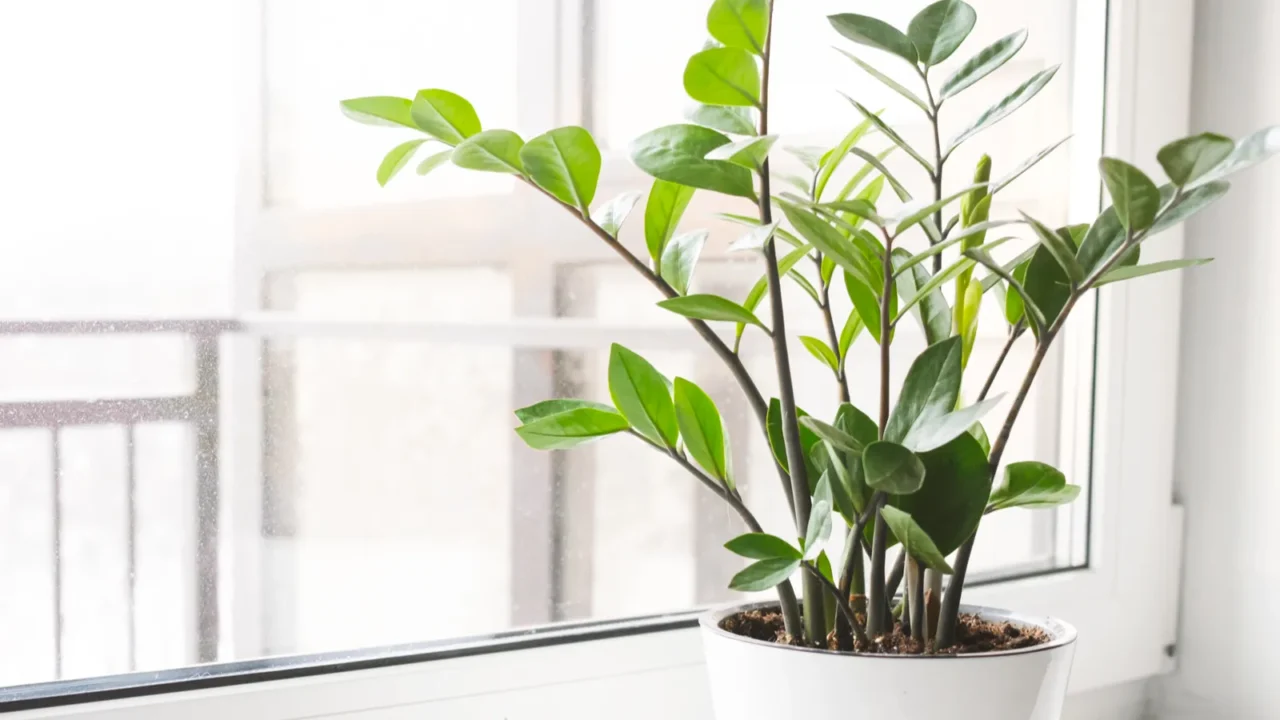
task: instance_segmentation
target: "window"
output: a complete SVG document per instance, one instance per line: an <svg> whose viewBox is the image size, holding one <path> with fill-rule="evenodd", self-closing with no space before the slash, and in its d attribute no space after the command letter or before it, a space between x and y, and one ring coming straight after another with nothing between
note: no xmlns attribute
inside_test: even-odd
<svg viewBox="0 0 1280 720"><path fill-rule="evenodd" d="M372 177L378 158L399 136L352 125L335 110L338 98L440 85L468 95L487 125L511 125L526 135L576 121L594 129L606 154L599 198L649 185L624 159L628 139L682 115L682 62L701 42L703 4L677 0L475 0L469 3L327 0L63 2L17 3L0 9L0 59L13 68L38 55L35 71L0 80L8 94L40 107L65 107L66 87L85 93L96 125L87 144L79 113L26 113L0 142L0 185L15 202L0 217L9 320L0 326L0 567L15 589L0 595L0 640L21 651L0 658L0 687L310 653L367 653L573 621L607 621L682 612L732 598L724 587L737 562L719 547L738 527L724 509L646 448L616 438L569 453L533 454L512 435L510 409L546 396L601 396L609 342L620 341L712 392L725 415L750 502L767 527L785 526L769 456L730 378L680 321L654 307L651 290L560 212L506 178L443 168L425 179L408 174L380 190ZM984 524L973 567L991 581L1068 568L1055 595L1064 604L1114 582L1120 542L1105 503L1119 500L1113 445L1091 443L1121 402L1115 384L1129 377L1106 353L1134 352L1113 317L1136 310L1118 290L1097 327L1083 316L1037 389L1009 457L1055 459L1084 484L1101 456L1103 482L1074 510L999 515ZM1105 63L1108 8L1099 0L981 0L974 47L1008 27L1028 26L1031 40L988 88L947 108L956 123L1029 74L1062 60L1057 80L1032 104L1001 126L998 163L1010 166L1069 133L1075 141L1014 184L992 214L1020 208L1058 223L1096 213L1099 187L1089 168L1103 142L1104 72L1134 118L1159 115L1130 99L1137 60ZM886 12L877 0L824 0L779 7L776 125L786 146L832 145L853 120L837 86L900 118L908 109L827 46L826 12ZM716 216L733 203L699 192L682 226L712 229L695 283L730 296L743 296L762 270L726 250L733 227ZM621 673L652 672L688 687L697 644L677 631L665 646L651 637ZM817 415L834 410L829 377L796 346L799 402ZM1060 613L1026 582L996 584L973 593ZM772 361L759 338L747 338L743 355L768 396ZM786 296L794 334L821 334L803 293ZM1139 33L1128 2L1111 9L1111 33ZM951 180L959 186L988 139L957 155ZM1004 337L980 336L972 363L990 364ZM1108 104L1108 142L1131 152L1142 143L1118 134ZM1112 630L1125 620L1092 610L1083 622ZM668 629L671 619L592 627ZM1122 492L1159 495L1159 483L1137 482ZM854 384L854 403L867 406L875 387ZM924 341L904 326L903 357ZM76 52L38 53L53 36ZM871 361L866 340L855 345L854 365ZM1097 669L1084 680L1097 686L1118 676ZM902 23L923 3L893 5ZM1145 658L1122 672L1149 673ZM642 245L633 222L623 240ZM483 28L484 43L457 28Z"/></svg>

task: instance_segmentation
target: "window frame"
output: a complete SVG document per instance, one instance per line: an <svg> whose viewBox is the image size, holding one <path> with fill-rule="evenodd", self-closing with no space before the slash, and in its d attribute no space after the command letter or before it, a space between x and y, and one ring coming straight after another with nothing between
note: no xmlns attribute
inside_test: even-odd
<svg viewBox="0 0 1280 720"><path fill-rule="evenodd" d="M1171 273L1141 282L1107 285L1062 342L1063 377L1092 369L1092 404L1069 403L1068 424L1090 428L1091 443L1072 451L1092 468L1087 567L974 587L966 592L966 601L1064 617L1081 631L1070 691L1080 692L1150 677L1171 669L1180 579L1181 512L1172 500L1177 365L1181 280ZM322 664L314 676L259 680L251 673L222 688L176 685L173 692L51 707L0 703L0 709L30 708L14 717L113 719L258 717L281 720L319 716L381 719L420 716L423 711L481 712L517 706L530 709L524 717L563 717L566 706L582 713L607 709L614 718L705 717L709 704L693 612L651 619L539 633L503 633L507 636L543 638L537 646L520 645L498 635L466 652L421 648L398 656L384 652L383 668ZM1187 133L1190 99L1193 4L1192 0L1077 0L1078 17L1100 12L1108 18L1104 152L1151 165L1160 140ZM236 341L227 361L234 380L222 389L228 413L242 413L261 398L260 357L254 343ZM243 189L236 258L252 258L251 267L270 268L273 257L252 242L281 219L260 212L262 193ZM256 272L237 278L236 309L252 324L259 300ZM223 451L238 473L253 469L254 456L237 443L253 443L253 426L229 438ZM252 522L261 502L249 493L233 492L226 511L233 527ZM1180 228L1144 248L1149 260L1180 256L1183 242ZM261 161L250 142L243 171L244 187L261 189ZM247 0L249 27L261 42L261 0ZM230 562L261 571L249 547L233 547ZM223 642L253 643L252 630L235 623L235 638L224 629ZM231 613L254 592L238 583ZM260 74L245 86L260 99ZM616 636L591 635L615 627Z"/></svg>

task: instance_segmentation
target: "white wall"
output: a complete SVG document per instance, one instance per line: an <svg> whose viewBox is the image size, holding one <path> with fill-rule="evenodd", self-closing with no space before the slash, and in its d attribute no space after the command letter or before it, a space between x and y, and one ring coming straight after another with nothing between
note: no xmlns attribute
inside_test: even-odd
<svg viewBox="0 0 1280 720"><path fill-rule="evenodd" d="M1280 486L1275 459L1280 430L1275 407L1280 403L1280 338L1280 284L1275 275L1280 253L1280 233L1273 220L1280 203L1280 161L1237 176L1231 194L1190 223L1186 239L1188 256L1212 256L1216 262L1186 274L1183 311L1176 488L1187 509L1187 530L1177 674L1158 683L1155 694L1161 718L1202 720L1280 717L1280 683L1275 682L1275 654L1280 637L1273 615L1280 589L1280 571L1272 557L1277 548L1276 513L1280 505ZM1274 0L1200 0L1197 5L1192 127L1238 136L1265 125L1280 123L1280 46L1273 41L1280 31L1280 4Z"/></svg>

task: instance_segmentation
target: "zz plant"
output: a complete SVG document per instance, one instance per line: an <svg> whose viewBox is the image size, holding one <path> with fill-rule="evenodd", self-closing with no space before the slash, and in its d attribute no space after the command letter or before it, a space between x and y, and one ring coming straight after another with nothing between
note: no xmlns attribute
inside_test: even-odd
<svg viewBox="0 0 1280 720"><path fill-rule="evenodd" d="M1204 263L1200 259L1139 263L1143 243L1223 197L1227 175L1263 160L1280 147L1280 127L1236 141L1207 132L1164 145L1157 158L1169 181L1161 185L1124 160L1103 157L1098 165L1112 204L1091 223L1054 228L1030 216L991 219L995 195L1066 141L1057 141L994 180L991 159L983 155L968 185L948 191L943 177L957 148L1027 104L1052 79L1057 67L1036 72L944 143L941 120L949 101L1001 67L1021 50L1028 33L1014 31L943 72L978 20L974 9L960 0L935 1L913 17L905 31L858 13L831 15L830 24L854 49L840 49L859 69L906 99L929 123L932 145L920 150L857 98L848 98L856 124L838 144L822 153L797 153L811 172L791 189L776 193L769 163L778 136L769 133L772 0L714 0L707 15L708 44L689 59L682 81L695 105L685 123L658 128L636 139L629 150L635 165L655 179L642 212L646 256L635 255L617 236L640 196L634 192L594 205L602 156L587 129L562 126L526 141L509 129L484 128L470 102L448 90L424 89L413 98L365 97L343 101L343 112L364 123L409 127L424 135L392 148L376 171L383 185L425 147L432 149L416 167L421 176L447 162L466 169L510 174L570 213L658 290L660 306L687 319L739 383L771 448L795 528L787 537L766 533L744 502L728 463L724 425L713 401L684 377L669 380L637 353L614 344L607 369L611 403L555 398L516 411L519 437L536 449L567 449L608 435L627 434L667 456L737 512L750 532L728 541L728 550L755 561L730 580L742 592L776 588L788 643L875 652L884 636L897 628L932 653L955 646L961 597L976 532L984 515L1012 508L1050 507L1074 500L1081 490L1051 466L1030 460L1002 464L1012 429L1050 347L1081 298L1099 286ZM690 292L691 280L706 232L675 233L695 191L737 197L753 214L725 216L748 227L731 248L757 253L765 273L744 299ZM833 418L810 417L797 407L782 286L789 277L814 299L828 337L799 337L801 345L832 371L841 403ZM960 393L983 303L995 297L1007 323L1007 343L971 404ZM987 396L1013 344L1030 331L1035 350L992 440L980 421L1002 398ZM879 347L879 406L865 411L850 404L848 373L866 370L849 366L850 345L864 330ZM760 332L771 340L779 397L766 401L737 353L744 332ZM909 315L919 322L929 345L910 365L893 403L890 350L896 326ZM895 150L909 156L925 182L914 192L882 163ZM1025 227L1030 245L1003 262L992 251L1017 237L988 238L994 229ZM870 57L911 67L916 77L910 89L870 64ZM837 519L847 527L842 553L834 562L822 551ZM846 318L836 318L830 294L842 284L854 307ZM900 628L891 604L905 577ZM880 197L886 185L901 207L890 212ZM867 150L861 143L877 136L887 142L883 151ZM904 241L918 233L928 239L913 253ZM833 182L850 161L856 169L843 183ZM894 544L902 547L892 568L886 555ZM755 313L767 297L769 323ZM791 579L798 575L804 589L800 603Z"/></svg>

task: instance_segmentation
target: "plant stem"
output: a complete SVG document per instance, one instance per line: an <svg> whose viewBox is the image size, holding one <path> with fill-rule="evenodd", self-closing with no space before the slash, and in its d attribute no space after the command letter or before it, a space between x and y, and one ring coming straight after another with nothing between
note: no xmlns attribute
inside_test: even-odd
<svg viewBox="0 0 1280 720"><path fill-rule="evenodd" d="M891 373L891 322L890 301L895 291L892 262L893 236L884 231L885 249L882 261L883 271L883 285L880 301L880 408L878 428L878 438L884 439L890 412L889 400ZM886 634L890 628L891 619L885 612L888 600L885 591L885 558L888 528L878 508L885 500L882 494L879 504L872 502L872 511L875 516L872 544L868 607L868 634L875 637Z"/></svg>
<svg viewBox="0 0 1280 720"><path fill-rule="evenodd" d="M820 587L825 588L834 598L837 606L844 620L852 629L859 642L866 643L866 636L846 596L819 571L812 563L807 562L801 564L809 574Z"/></svg>
<svg viewBox="0 0 1280 720"><path fill-rule="evenodd" d="M985 400L1002 366L1016 341L1020 338L1026 327L1023 321L1020 321L1010 329L1009 336L996 360L990 373L978 397L977 402Z"/></svg>
<svg viewBox="0 0 1280 720"><path fill-rule="evenodd" d="M933 185L935 202L940 201L942 197L943 167L945 160L942 155L940 139L940 123L939 114L940 106L935 101L928 78L928 70L921 70L920 74L924 84L929 111L928 115L931 123L935 157L934 173L931 178ZM932 261L934 275L942 270L942 257L940 253L934 255ZM942 211L940 207L935 213L934 222L939 233L943 233ZM961 302L963 298L957 298L957 303ZM939 237L939 243L944 238Z"/></svg>
<svg viewBox="0 0 1280 720"><path fill-rule="evenodd" d="M926 610L924 602L924 593L925 587L923 573L923 567L915 559L907 557L905 570L907 579L908 589L907 594L910 598L910 628L912 638L921 642L925 641ZM904 617L903 627L907 626L906 617Z"/></svg>
<svg viewBox="0 0 1280 720"><path fill-rule="evenodd" d="M886 595L887 599L891 599L897 594L903 578L906 555L904 551L900 551L886 581Z"/></svg>
<svg viewBox="0 0 1280 720"><path fill-rule="evenodd" d="M819 278L821 287L820 294L822 310L829 343L835 354L837 360L836 377L842 403L850 403L850 395L845 367L845 358L840 354L839 336L835 328L830 302L830 285L821 280L821 262L819 259Z"/></svg>

